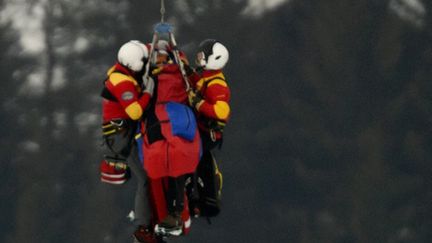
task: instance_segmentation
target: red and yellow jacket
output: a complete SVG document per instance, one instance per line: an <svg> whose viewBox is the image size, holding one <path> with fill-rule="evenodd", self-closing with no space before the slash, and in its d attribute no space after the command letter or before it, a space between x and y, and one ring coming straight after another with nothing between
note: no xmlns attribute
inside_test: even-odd
<svg viewBox="0 0 432 243"><path fill-rule="evenodd" d="M201 129L205 131L211 129L208 125L209 120L219 121L225 123L227 122L230 116L230 107L229 103L230 99L230 90L223 74L221 70L204 70L201 76L195 73L189 77L192 84L199 94L203 97L203 101L196 106L198 113L198 124ZM221 132L216 133L218 139L221 137Z"/></svg>
<svg viewBox="0 0 432 243"><path fill-rule="evenodd" d="M105 87L115 99L113 100L104 98L103 103L103 122L105 122L116 119L129 119L136 120L140 119L151 98L150 94L146 93L141 94L141 88L140 86L134 77L132 72L118 63L117 63L107 71L108 78L105 82Z"/></svg>

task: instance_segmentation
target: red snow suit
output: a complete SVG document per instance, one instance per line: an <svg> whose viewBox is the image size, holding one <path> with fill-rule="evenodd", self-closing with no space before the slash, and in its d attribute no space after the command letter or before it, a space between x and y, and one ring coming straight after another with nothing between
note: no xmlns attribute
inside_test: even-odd
<svg viewBox="0 0 432 243"><path fill-rule="evenodd" d="M155 76L156 88L151 107L148 111L143 133L144 135L143 150L144 158L144 167L150 178L155 179L168 176L175 177L186 174L191 173L195 171L201 155L201 142L195 118L192 109L186 105L187 101L187 94L182 76L177 64L165 64L161 69L157 70Z"/></svg>

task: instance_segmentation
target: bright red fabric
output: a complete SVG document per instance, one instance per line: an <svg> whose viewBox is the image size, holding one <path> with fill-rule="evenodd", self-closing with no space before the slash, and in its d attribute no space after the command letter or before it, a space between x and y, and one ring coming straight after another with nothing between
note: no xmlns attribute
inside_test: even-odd
<svg viewBox="0 0 432 243"><path fill-rule="evenodd" d="M167 201L165 195L164 188L168 188L168 178L161 178L157 179L149 179L150 194L153 212L153 224L157 224L161 222L168 214L167 205ZM184 236L190 232L191 221L188 204L188 199L185 194L184 208L181 214L182 221L184 222L183 231Z"/></svg>
<svg viewBox="0 0 432 243"><path fill-rule="evenodd" d="M189 78L193 86L204 99L204 103L200 105L199 110L197 115L197 119L199 128L203 131L208 131L207 122L208 118L218 120L226 123L229 119L229 115L227 118L223 119L216 114L215 109L215 105L217 101L223 101L229 104L231 96L230 90L225 80L222 80L223 75L221 70L204 70L200 76L198 73L193 73ZM222 134L219 132L214 132L217 139L221 138ZM227 85L225 86L217 82L211 82L213 81L220 80L224 82Z"/></svg>
<svg viewBox="0 0 432 243"><path fill-rule="evenodd" d="M118 63L117 62L108 72L108 79L105 83L106 87L109 91L118 101L113 101L105 99L103 101L103 121L106 122L115 119L130 119L129 115L126 113L125 109L134 102L138 102L143 111L148 104L151 96L147 93L140 95L141 89L133 76L133 73ZM111 75L116 72L119 72L123 74L129 77L115 84L111 81ZM126 100L122 97L127 93L132 94L132 98Z"/></svg>
<svg viewBox="0 0 432 243"><path fill-rule="evenodd" d="M187 99L187 95L184 82L179 69L177 65L173 64L169 64L164 66L157 79L157 84L155 114L160 122L161 130L164 139L149 144L147 137L144 136L143 150L144 152L144 167L147 172L149 177L154 179L168 176L175 177L194 172L198 164L200 157L200 138L199 133L196 128L195 136L192 142L172 134L172 129L166 109L166 102L174 102L186 104Z"/></svg>

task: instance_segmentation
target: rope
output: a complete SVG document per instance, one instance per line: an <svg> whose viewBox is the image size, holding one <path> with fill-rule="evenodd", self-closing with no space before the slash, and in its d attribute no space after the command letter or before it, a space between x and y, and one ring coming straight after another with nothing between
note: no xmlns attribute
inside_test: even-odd
<svg viewBox="0 0 432 243"><path fill-rule="evenodd" d="M174 58L176 62L179 66L182 76L186 86L186 91L188 91L190 90L190 86L188 76L187 78L186 72L184 68L184 65L180 58L180 55L174 35L171 31L169 34L170 39L172 43L173 47Z"/></svg>
<svg viewBox="0 0 432 243"><path fill-rule="evenodd" d="M150 64L152 61L155 50L155 46L158 39L158 35L157 32L154 32L151 45L150 44L150 49L149 51L147 63L146 62L144 77L147 78L150 74L149 75L150 69Z"/></svg>
<svg viewBox="0 0 432 243"><path fill-rule="evenodd" d="M170 25L164 23L165 11L166 13L165 6L165 1L161 0L161 6L160 11L161 17L161 21L160 23L156 25L155 30L153 35L152 44L150 48L149 55L149 59L146 64L145 68L145 72L144 76L147 77L151 74L149 74L150 68L150 63L154 54L155 50L154 50L158 40L159 40L159 34L162 33L168 33L170 41L173 46L173 50L175 62L178 64L184 81L186 86L186 91L190 91L190 86L188 78L185 71L183 63L180 58L180 54L178 49L177 48L177 44L173 33Z"/></svg>
<svg viewBox="0 0 432 243"><path fill-rule="evenodd" d="M165 4L164 0L161 0L161 7L160 11L161 17L161 23L165 22L164 21L165 9Z"/></svg>

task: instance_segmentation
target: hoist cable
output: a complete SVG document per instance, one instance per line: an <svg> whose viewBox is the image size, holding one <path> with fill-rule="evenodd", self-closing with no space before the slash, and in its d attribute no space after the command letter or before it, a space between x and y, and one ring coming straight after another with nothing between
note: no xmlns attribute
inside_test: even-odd
<svg viewBox="0 0 432 243"><path fill-rule="evenodd" d="M161 7L160 11L161 17L161 23L164 23L165 9L165 4L164 0L161 0Z"/></svg>

